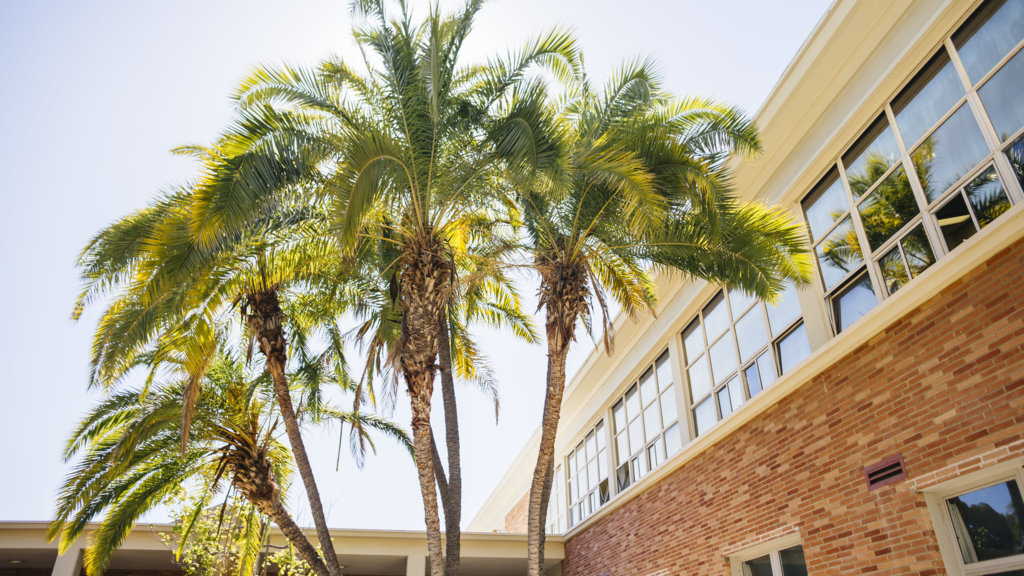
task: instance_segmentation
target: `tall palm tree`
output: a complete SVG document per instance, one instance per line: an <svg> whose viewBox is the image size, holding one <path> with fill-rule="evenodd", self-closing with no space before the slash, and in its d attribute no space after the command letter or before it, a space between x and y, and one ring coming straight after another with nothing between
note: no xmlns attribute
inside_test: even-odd
<svg viewBox="0 0 1024 576"><path fill-rule="evenodd" d="M219 347L192 406L191 439L184 454L180 450L187 387L193 384L184 378L116 391L104 397L74 430L64 452L65 461L81 457L61 487L55 517L47 533L51 539L59 537L62 552L79 537L95 517L103 517L84 558L88 575L99 576L140 517L175 493L193 484L201 487L197 515L228 480L227 488L255 507L258 514L273 520L318 576L328 576L326 564L287 511L282 498L292 475L293 462L288 448L277 440L275 431L281 417L260 381L269 377L264 371L248 372L241 355ZM320 405L324 420L377 430L409 446L406 432L381 418ZM241 567L251 567L259 547L250 546ZM261 540L252 528L264 522L250 514L247 525L254 540Z"/></svg>
<svg viewBox="0 0 1024 576"><path fill-rule="evenodd" d="M548 370L539 454L528 499L528 575L542 574L544 533L543 519L549 503L554 464L555 440L565 380L566 357L581 320L589 329L595 316L600 317L605 347L610 352L612 341L608 304L611 298L630 316L655 310L656 296L649 270L664 270L727 285L771 301L789 280L807 283L810 263L799 228L778 210L755 204L738 205L730 189L727 162L732 155L754 158L762 147L755 127L737 110L706 99L675 99L662 91L650 62L634 60L616 71L600 91L583 75L557 103L535 117L536 149L551 151L547 163L537 163L537 178L520 192L533 268L540 275L539 304L544 308L548 353Z"/></svg>
<svg viewBox="0 0 1024 576"><path fill-rule="evenodd" d="M441 323L455 290L452 280L459 258L469 254L464 236L487 229L501 187L497 183L505 166L489 135L500 132L507 152L524 157L529 141L514 106L507 106L512 90L527 81L527 70L540 65L561 76L572 72L577 63L574 39L567 33L557 30L527 44L523 50L476 67L462 63L459 55L483 0L469 0L461 11L443 16L435 5L424 20L415 22L408 5L400 1L393 15L383 0L354 0L353 13L364 21L354 34L364 56L362 75L342 60L333 60L312 71L284 67L257 69L236 97L242 113L261 120L240 123L240 132L249 131L253 152L246 161L247 176L204 189L193 211L189 226L200 244L211 244L249 222L254 214L272 205L283 184L299 181L315 184L333 206L335 228L345 258L353 261L368 253L367 244L387 243L392 257L377 271L380 278L393 278L398 326L387 356L394 374L404 380L412 406L412 424L417 470L423 499L432 574L442 574L445 566L431 453L431 399L442 336Z"/></svg>

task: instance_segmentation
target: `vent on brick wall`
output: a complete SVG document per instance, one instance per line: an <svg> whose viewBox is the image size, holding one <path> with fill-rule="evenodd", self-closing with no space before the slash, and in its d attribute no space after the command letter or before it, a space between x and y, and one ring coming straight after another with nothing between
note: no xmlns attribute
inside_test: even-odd
<svg viewBox="0 0 1024 576"><path fill-rule="evenodd" d="M905 465L902 454L896 454L864 469L865 478L870 491L897 482L906 478L908 474Z"/></svg>

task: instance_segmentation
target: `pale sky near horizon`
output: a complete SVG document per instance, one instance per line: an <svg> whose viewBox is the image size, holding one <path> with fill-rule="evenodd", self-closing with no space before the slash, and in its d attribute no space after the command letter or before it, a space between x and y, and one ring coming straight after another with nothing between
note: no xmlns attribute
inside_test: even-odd
<svg viewBox="0 0 1024 576"><path fill-rule="evenodd" d="M210 142L230 118L229 94L254 64L283 61L311 65L330 54L353 55L347 1L294 0L290 2L215 0L73 2L4 0L0 4L0 215L0 302L4 302L4 328L0 333L0 521L49 519L58 485L68 470L59 457L67 434L98 396L85 390L90 341L97 315L93 309L76 325L68 320L78 283L74 263L79 250L94 233L120 216L144 206L156 193L195 175L194 162L168 153L175 145ZM755 113L831 1L693 0L493 0L483 10L463 54L469 62L515 46L558 24L576 29L591 77L604 78L621 60L638 55L652 56L660 64L666 88L675 93L710 95ZM540 422L545 366L544 346L523 345L505 334L479 333L501 387L501 419L495 426L492 408L482 394L469 388L459 390L464 472L463 527L472 519ZM305 435L332 528L423 529L423 510L412 461L390 441L378 441L379 453L359 472L348 457L347 438L337 473L338 432L310 431ZM594 348L585 334L570 356L570 376ZM407 428L410 413L404 395L393 418ZM534 278L523 279L527 300L534 303ZM305 505L297 515L302 525L312 525ZM435 428L443 419L439 396L435 404ZM149 515L150 521L166 521L164 511ZM422 13L428 3L411 0Z"/></svg>

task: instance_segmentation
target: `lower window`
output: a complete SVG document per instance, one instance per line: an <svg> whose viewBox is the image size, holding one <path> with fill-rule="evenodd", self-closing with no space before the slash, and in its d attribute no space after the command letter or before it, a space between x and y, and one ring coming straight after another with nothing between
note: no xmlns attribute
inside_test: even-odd
<svg viewBox="0 0 1024 576"><path fill-rule="evenodd" d="M804 576L808 574L802 546L796 534L758 547L730 557L730 562L733 576Z"/></svg>

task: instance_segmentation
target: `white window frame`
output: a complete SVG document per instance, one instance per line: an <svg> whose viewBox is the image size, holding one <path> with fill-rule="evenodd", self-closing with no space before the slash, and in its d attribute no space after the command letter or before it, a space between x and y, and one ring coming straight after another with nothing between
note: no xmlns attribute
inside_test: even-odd
<svg viewBox="0 0 1024 576"><path fill-rule="evenodd" d="M947 573L951 576L976 576L989 575L1012 570L1024 570L1024 554L1009 557L968 564L964 563L946 501L951 498L983 488L1015 479L1022 493L1024 493L1024 456L1009 461L957 477L920 490L924 494Z"/></svg>
<svg viewBox="0 0 1024 576"><path fill-rule="evenodd" d="M770 556L773 572L777 576L783 576L779 551L803 544L799 533L794 533L774 539L758 545L727 556L732 576L743 576L743 563L766 555Z"/></svg>

